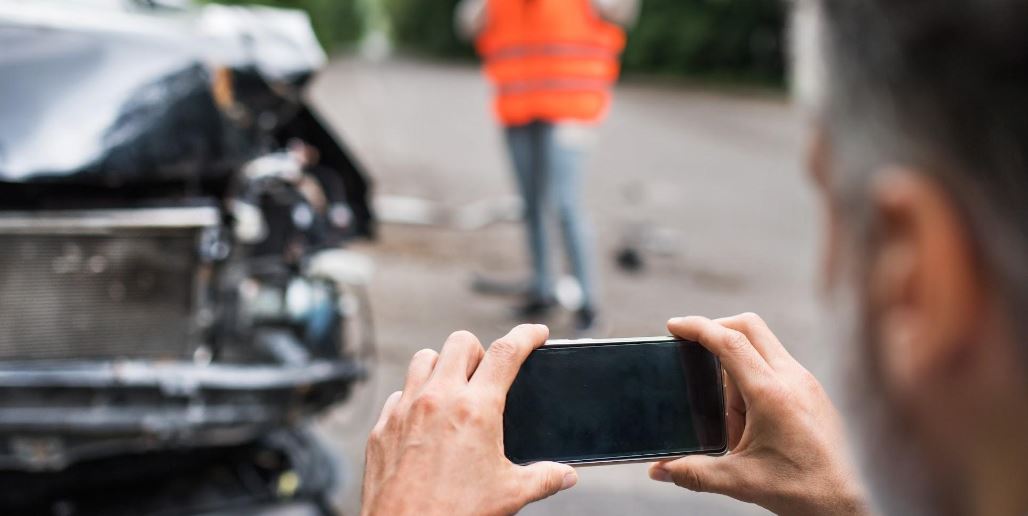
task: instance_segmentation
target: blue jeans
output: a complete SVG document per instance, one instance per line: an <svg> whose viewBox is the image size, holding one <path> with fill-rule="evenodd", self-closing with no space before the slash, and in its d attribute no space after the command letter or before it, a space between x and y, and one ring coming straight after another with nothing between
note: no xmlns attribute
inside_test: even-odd
<svg viewBox="0 0 1028 516"><path fill-rule="evenodd" d="M524 125L506 127L506 137L526 211L525 220L534 275L530 294L540 299L550 299L554 293L554 282L550 259L547 225L550 208L555 206L563 233L566 250L573 272L582 289L584 308L595 308L594 273L591 249L591 240L579 198L582 151L558 141L554 124L545 122L534 122Z"/></svg>

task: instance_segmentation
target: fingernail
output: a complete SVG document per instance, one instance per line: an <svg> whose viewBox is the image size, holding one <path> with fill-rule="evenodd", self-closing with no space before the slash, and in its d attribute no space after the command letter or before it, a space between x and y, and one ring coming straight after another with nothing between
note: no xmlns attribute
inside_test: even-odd
<svg viewBox="0 0 1028 516"><path fill-rule="evenodd" d="M564 475L562 482L561 490L563 491L572 487L577 483L577 475L574 471L570 471Z"/></svg>
<svg viewBox="0 0 1028 516"><path fill-rule="evenodd" d="M655 467L650 469L650 478L657 481L664 482L672 482L673 480L670 472L662 467Z"/></svg>
<svg viewBox="0 0 1028 516"><path fill-rule="evenodd" d="M668 325L671 325L680 324L684 323L686 318L684 317L674 317L668 320Z"/></svg>

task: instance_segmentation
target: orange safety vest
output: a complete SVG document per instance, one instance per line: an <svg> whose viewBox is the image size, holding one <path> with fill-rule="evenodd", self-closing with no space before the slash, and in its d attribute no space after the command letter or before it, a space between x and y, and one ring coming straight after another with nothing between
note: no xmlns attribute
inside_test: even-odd
<svg viewBox="0 0 1028 516"><path fill-rule="evenodd" d="M590 0L488 0L486 25L476 42L477 51L484 61L485 72L495 88L494 108L497 118L505 125L520 125L536 121L556 122L570 120L585 122L598 122L605 115L610 103L612 87L619 75L619 56L625 45L625 33L619 26L602 20L595 11Z"/></svg>

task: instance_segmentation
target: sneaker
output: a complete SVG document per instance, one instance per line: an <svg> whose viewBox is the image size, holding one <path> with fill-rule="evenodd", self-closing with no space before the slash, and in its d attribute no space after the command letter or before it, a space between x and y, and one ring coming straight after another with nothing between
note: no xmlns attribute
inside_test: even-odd
<svg viewBox="0 0 1028 516"><path fill-rule="evenodd" d="M591 308L585 307L576 311L574 315L576 333L582 334L596 329L597 325L597 313Z"/></svg>
<svg viewBox="0 0 1028 516"><path fill-rule="evenodd" d="M539 320L547 317L550 313L557 305L557 301L552 298L532 298L523 304L515 308L514 313L519 320L526 320L530 321Z"/></svg>

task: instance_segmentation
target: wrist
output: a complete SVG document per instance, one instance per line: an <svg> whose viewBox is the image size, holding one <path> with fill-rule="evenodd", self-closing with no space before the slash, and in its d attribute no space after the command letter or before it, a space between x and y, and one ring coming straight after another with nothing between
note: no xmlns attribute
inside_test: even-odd
<svg viewBox="0 0 1028 516"><path fill-rule="evenodd" d="M842 481L825 484L811 483L795 484L791 488L778 491L763 503L757 503L776 514L787 516L819 516L823 515L842 516L868 516L872 513L868 499L858 483L854 481Z"/></svg>
<svg viewBox="0 0 1028 516"><path fill-rule="evenodd" d="M837 504L838 514L842 514L854 516L870 516L872 513L871 506L865 492L856 488L847 494L841 497Z"/></svg>
<svg viewBox="0 0 1028 516"><path fill-rule="evenodd" d="M830 490L825 495L816 500L811 500L809 511L802 511L806 514L817 515L827 514L845 516L870 516L872 512L866 495L855 482L849 482Z"/></svg>
<svg viewBox="0 0 1028 516"><path fill-rule="evenodd" d="M458 513L446 509L445 504L433 502L430 496L413 499L409 493L386 491L378 495L369 503L364 504L361 511L361 516L452 516Z"/></svg>

